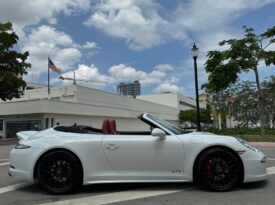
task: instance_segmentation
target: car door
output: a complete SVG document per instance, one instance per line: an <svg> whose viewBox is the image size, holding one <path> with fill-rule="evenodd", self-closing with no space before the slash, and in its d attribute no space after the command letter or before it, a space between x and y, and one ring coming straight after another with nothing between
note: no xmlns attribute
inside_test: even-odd
<svg viewBox="0 0 275 205"><path fill-rule="evenodd" d="M150 179L158 179L164 176L170 179L175 179L181 177L183 169L184 155L183 148L183 144L179 138L175 135L169 135L162 139L158 137L154 137L150 135L105 135L102 141L102 147L107 158L112 167L118 171L128 176L139 176L150 177Z"/></svg>

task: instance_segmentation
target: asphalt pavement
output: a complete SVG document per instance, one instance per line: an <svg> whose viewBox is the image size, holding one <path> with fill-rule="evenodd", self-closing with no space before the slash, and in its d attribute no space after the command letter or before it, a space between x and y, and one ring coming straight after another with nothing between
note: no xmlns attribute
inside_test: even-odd
<svg viewBox="0 0 275 205"><path fill-rule="evenodd" d="M271 146L258 147L267 154L267 167L272 167L268 170L273 170L267 181L261 182L244 184L229 192L220 192L220 193L208 191L191 183L163 183L159 184L155 183L131 184L106 184L85 186L76 193L68 195L51 195L45 192L39 185L29 184L12 178L8 176L8 156L9 150L15 145L0 146L0 205L31 205L36 204L67 205L80 205L84 204L97 205L101 204L132 205L150 205L154 204L161 205L172 204L193 205L203 204L208 205L222 205L232 204L237 205L256 204L275 205L275 147Z"/></svg>

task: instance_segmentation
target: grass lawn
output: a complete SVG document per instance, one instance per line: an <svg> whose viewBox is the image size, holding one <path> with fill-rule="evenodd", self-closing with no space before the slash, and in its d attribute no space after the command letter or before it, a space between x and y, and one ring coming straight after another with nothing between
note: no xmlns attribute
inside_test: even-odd
<svg viewBox="0 0 275 205"><path fill-rule="evenodd" d="M236 135L234 136L239 137L249 142L275 142L275 135L266 135L263 137L259 135Z"/></svg>
<svg viewBox="0 0 275 205"><path fill-rule="evenodd" d="M266 129L266 135L262 137L260 134L260 128L241 128L229 129L225 129L219 130L215 128L208 128L203 131L214 133L220 135L227 135L232 136L239 137L249 142L275 142L275 129Z"/></svg>

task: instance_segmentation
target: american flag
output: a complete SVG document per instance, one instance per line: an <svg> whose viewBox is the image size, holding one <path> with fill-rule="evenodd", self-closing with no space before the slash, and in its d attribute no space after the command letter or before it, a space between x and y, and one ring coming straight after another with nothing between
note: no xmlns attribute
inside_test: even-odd
<svg viewBox="0 0 275 205"><path fill-rule="evenodd" d="M60 74L61 74L61 69L60 69L57 67L55 65L49 57L48 58L48 67L50 68L54 71Z"/></svg>

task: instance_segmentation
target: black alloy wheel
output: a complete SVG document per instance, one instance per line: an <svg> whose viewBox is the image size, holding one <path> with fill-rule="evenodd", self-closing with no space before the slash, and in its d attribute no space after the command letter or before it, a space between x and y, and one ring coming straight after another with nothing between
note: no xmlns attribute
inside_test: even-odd
<svg viewBox="0 0 275 205"><path fill-rule="evenodd" d="M207 151L201 156L198 162L197 177L198 175L199 182L203 184L203 185L211 190L216 191L225 191L229 190L233 188L240 182L242 175L241 163L238 157L230 151L226 149L219 148L215 148Z"/></svg>
<svg viewBox="0 0 275 205"><path fill-rule="evenodd" d="M38 178L39 182L45 190L53 194L62 194L67 193L73 191L78 187L82 185L82 172L80 163L78 159L72 154L62 150L54 151L47 154L43 157L38 166Z"/></svg>

